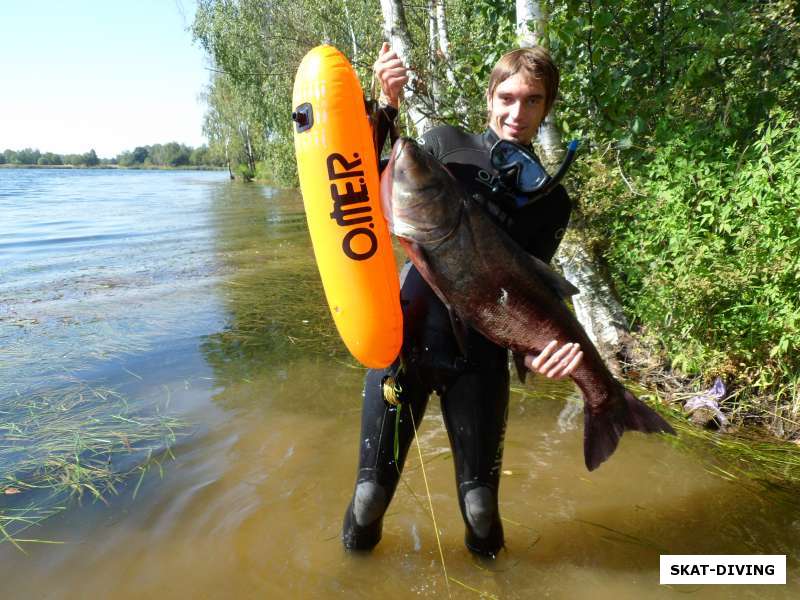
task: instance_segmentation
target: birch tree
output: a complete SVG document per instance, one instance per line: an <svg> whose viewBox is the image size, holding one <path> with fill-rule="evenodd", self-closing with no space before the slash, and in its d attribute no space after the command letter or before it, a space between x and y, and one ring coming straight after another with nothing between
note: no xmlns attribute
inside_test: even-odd
<svg viewBox="0 0 800 600"><path fill-rule="evenodd" d="M467 109L467 104L466 100L461 92L462 87L457 82L453 66L450 50L450 45L446 15L445 4L445 0L432 0L434 7L435 15L436 33L438 44L438 53L441 58L444 65L446 79L451 89L456 90L455 108L458 113L464 113Z"/></svg>
<svg viewBox="0 0 800 600"><path fill-rule="evenodd" d="M381 8L384 24L384 32L392 48L407 66L412 66L411 58L413 45L406 18L404 7L401 0L381 0ZM405 103L409 117L417 135L420 136L432 126L432 122L425 112L420 99L415 92L419 84L419 77L410 68L409 73L409 81L405 88Z"/></svg>
<svg viewBox="0 0 800 600"><path fill-rule="evenodd" d="M353 63L359 63L359 56L357 39L353 23L353 19L349 11L348 0L343 0L343 4L346 22L347 22L352 48L352 53L351 58Z"/></svg>
<svg viewBox="0 0 800 600"><path fill-rule="evenodd" d="M438 112L437 108L438 100L441 96L441 86L436 68L438 49L437 45L438 41L438 32L437 13L435 5L435 0L427 0L427 6L428 28L428 69L430 73L432 94L431 100L431 104L433 115Z"/></svg>
<svg viewBox="0 0 800 600"><path fill-rule="evenodd" d="M628 325L622 308L600 268L597 259L589 252L580 211L573 212L571 227L560 245L555 258L567 278L580 289L580 293L572 298L576 316L613 371L619 371L617 356L628 331ZM535 0L516 0L517 34L520 47L530 47L536 45L548 46L546 33L547 17L543 3ZM551 165L559 164L564 157L564 145L561 134L556 122L556 112L552 108L539 131L539 141L545 161Z"/></svg>

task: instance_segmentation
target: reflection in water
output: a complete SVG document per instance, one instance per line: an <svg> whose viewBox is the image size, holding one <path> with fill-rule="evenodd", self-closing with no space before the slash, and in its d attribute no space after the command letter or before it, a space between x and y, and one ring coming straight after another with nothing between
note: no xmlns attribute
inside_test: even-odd
<svg viewBox="0 0 800 600"><path fill-rule="evenodd" d="M174 461L144 478L134 501L130 489L104 503L91 502L51 520L35 532L35 537L66 542L60 545L27 545L28 556L0 543L0 578L17 597L145 597L262 598L272 594L290 598L447 596L416 447L412 448L403 479L386 519L383 542L369 555L346 554L339 540L341 521L356 472L363 370L351 361L334 331L315 268L297 195L226 182L208 186L209 204L201 218L210 223L203 256L216 264L217 278L192 296L197 306L214 307L214 317L192 330L192 306L178 301L172 311L191 334L159 338L123 364L149 381L131 384L130 393L145 394L167 389L173 402L198 420L197 434L177 447ZM800 525L795 509L776 502L774 497L709 474L699 452L655 436L626 434L613 458L592 474L583 467L581 417L569 409L576 396L571 383L540 387L513 387L500 496L508 547L495 562L478 561L465 550L449 446L436 401L431 403L418 436L454 597L541 598L676 598L688 594L703 598L786 598L800 592L796 538ZM664 553L787 553L789 586L659 587L658 556Z"/></svg>

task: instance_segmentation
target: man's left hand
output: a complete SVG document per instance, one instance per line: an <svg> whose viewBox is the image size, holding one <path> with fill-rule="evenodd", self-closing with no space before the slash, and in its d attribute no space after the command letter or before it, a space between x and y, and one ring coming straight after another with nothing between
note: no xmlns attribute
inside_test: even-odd
<svg viewBox="0 0 800 600"><path fill-rule="evenodd" d="M530 354L525 356L524 363L531 371L542 374L551 379L561 379L573 373L582 360L583 354L578 343L567 343L559 347L557 341L553 340L537 355Z"/></svg>

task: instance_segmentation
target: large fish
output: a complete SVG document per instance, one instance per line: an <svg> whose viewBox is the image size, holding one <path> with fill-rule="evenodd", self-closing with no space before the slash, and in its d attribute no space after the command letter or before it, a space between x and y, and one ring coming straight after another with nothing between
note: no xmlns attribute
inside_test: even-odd
<svg viewBox="0 0 800 600"><path fill-rule="evenodd" d="M584 358L571 376L582 392L584 399L584 458L588 470L594 470L614 452L624 431L676 433L664 419L644 404L614 378L580 324L563 302L564 298L577 293L577 289L553 271L548 265L526 253L471 200L441 163L410 139L401 138L394 146L390 161L382 175L381 192L387 218L412 262L440 298L461 322L475 329L494 342L520 354L540 352L552 340L562 343L579 343Z"/></svg>

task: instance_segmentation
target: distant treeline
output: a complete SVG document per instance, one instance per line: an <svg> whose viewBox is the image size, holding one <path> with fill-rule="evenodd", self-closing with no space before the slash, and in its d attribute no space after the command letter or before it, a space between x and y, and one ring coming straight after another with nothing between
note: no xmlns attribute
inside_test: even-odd
<svg viewBox="0 0 800 600"><path fill-rule="evenodd" d="M163 144L155 144L136 148L131 151L125 151L113 158L99 158L93 148L84 154L58 154L50 152L41 152L37 149L28 148L18 151L7 149L0 154L0 164L18 165L61 166L86 166L155 167L211 166L220 167L226 164L224 157L218 155L205 146L195 148L174 142Z"/></svg>

